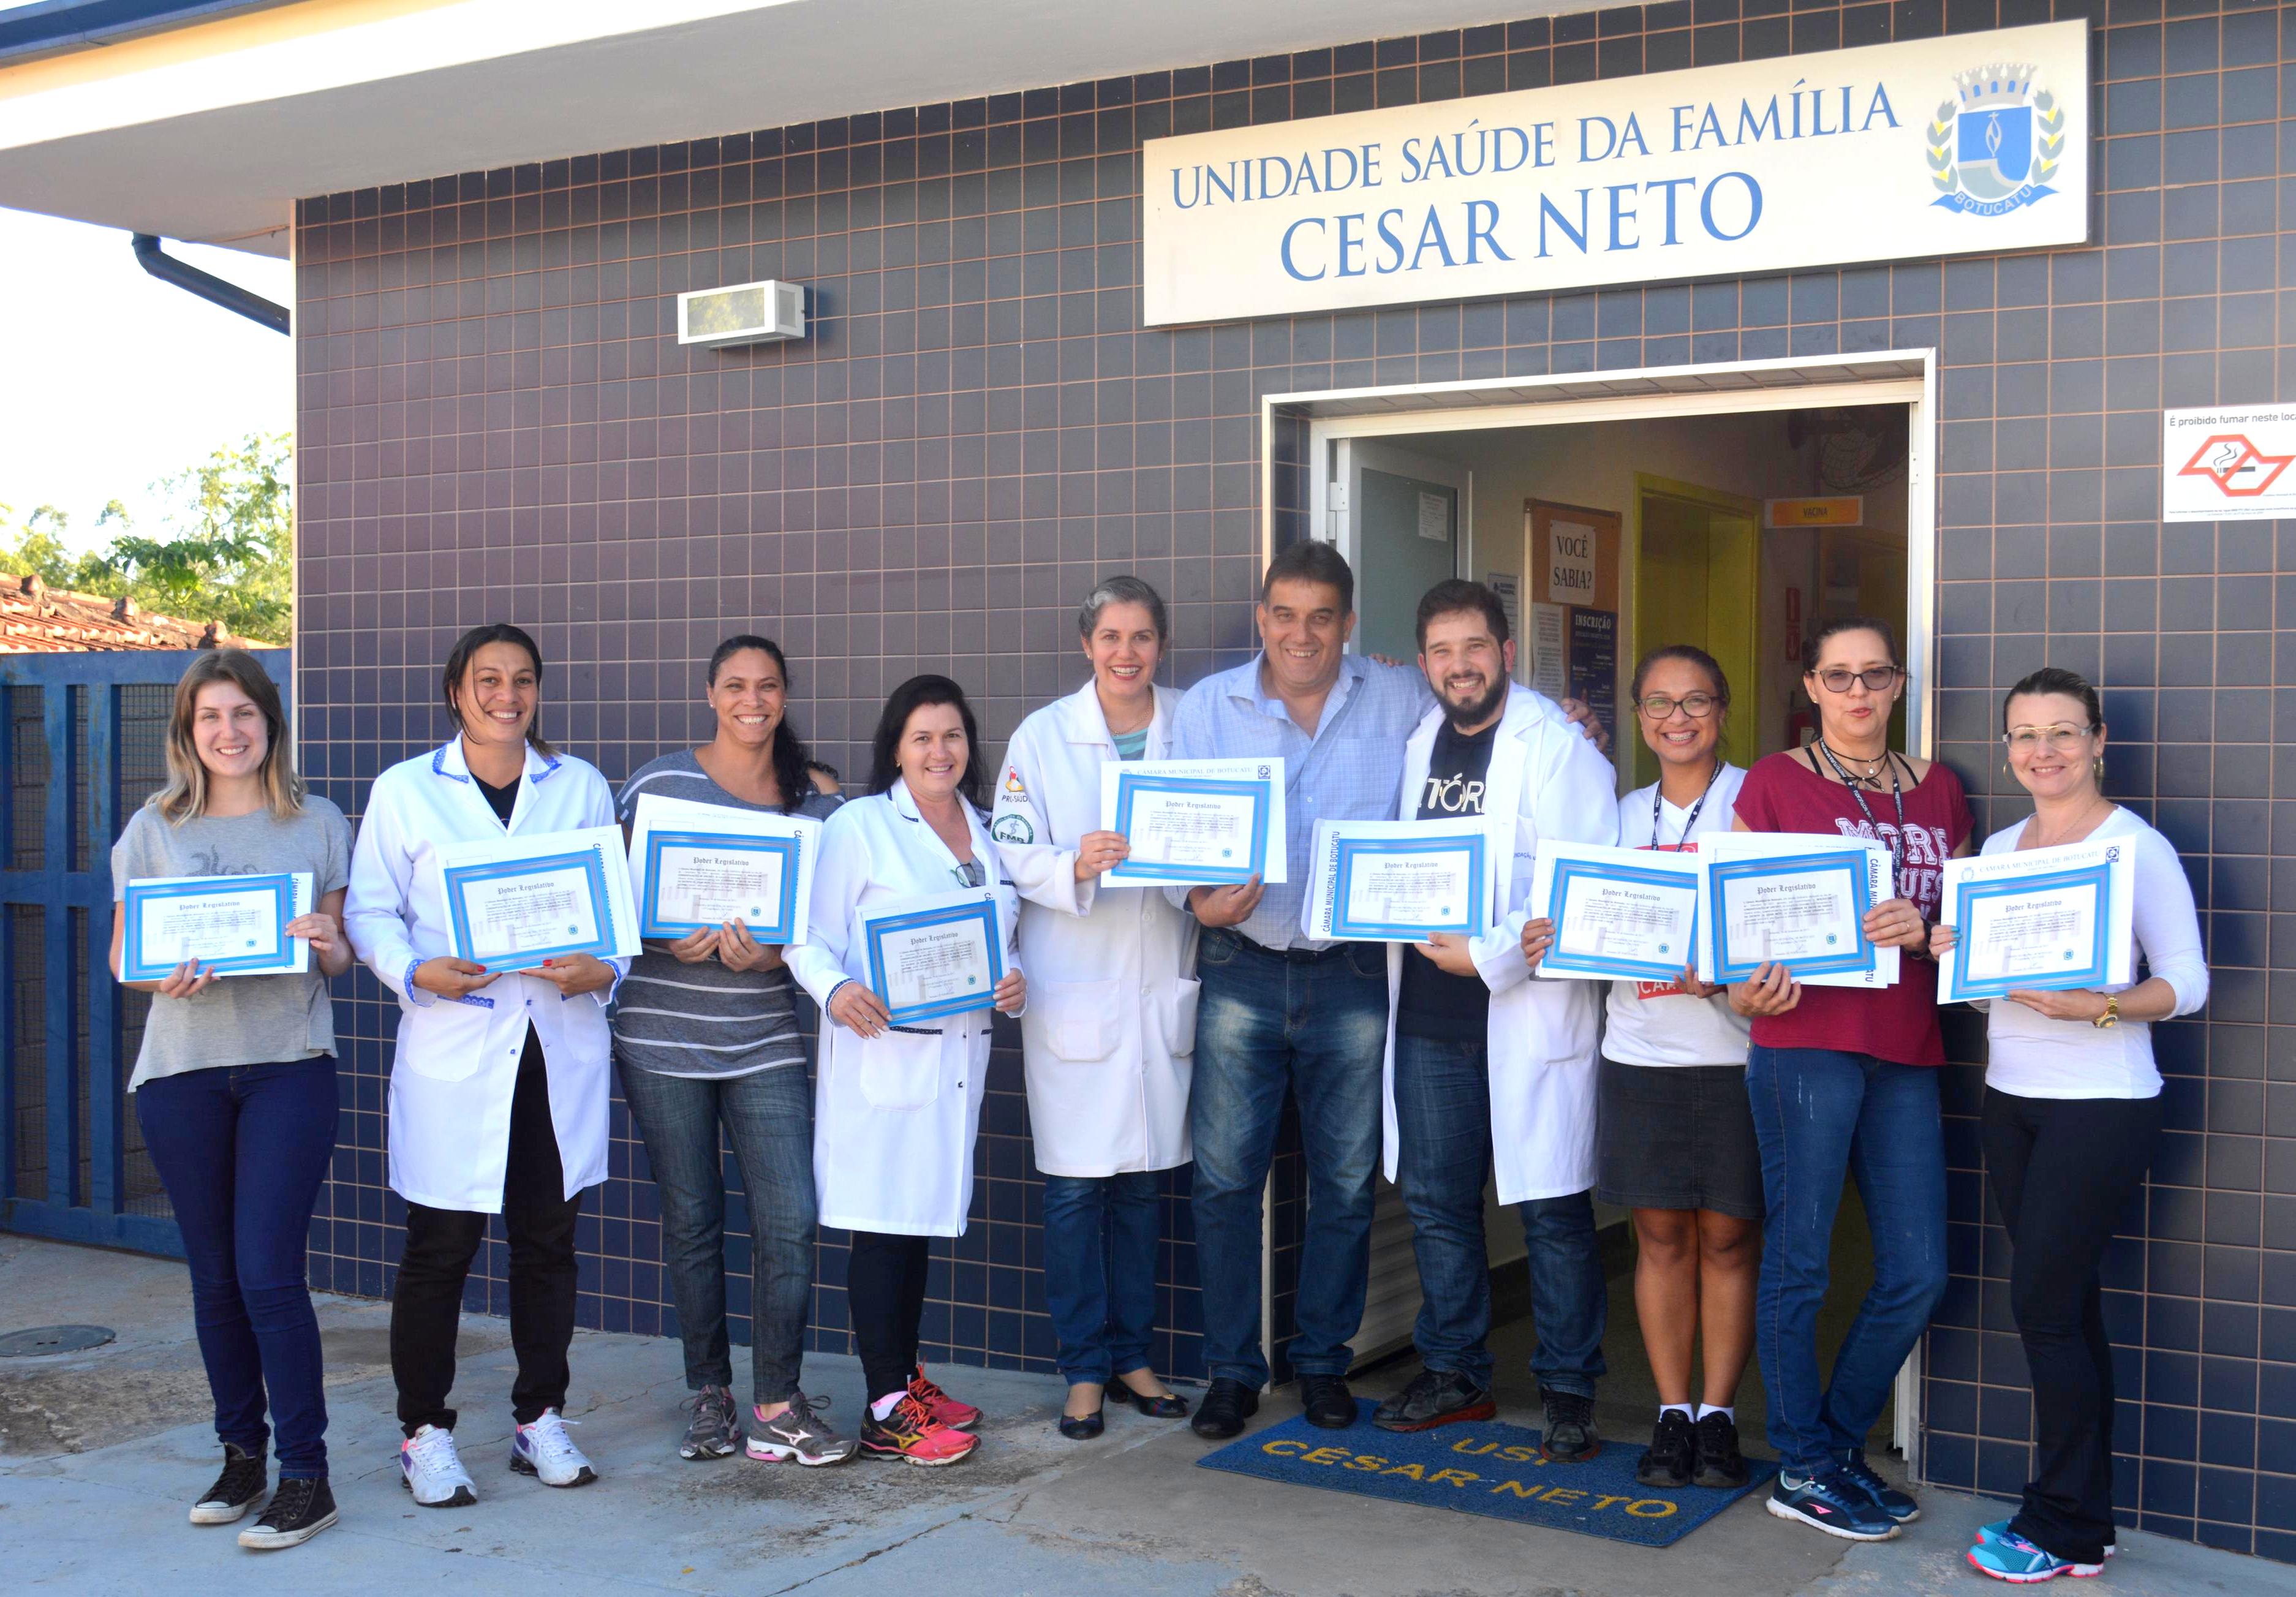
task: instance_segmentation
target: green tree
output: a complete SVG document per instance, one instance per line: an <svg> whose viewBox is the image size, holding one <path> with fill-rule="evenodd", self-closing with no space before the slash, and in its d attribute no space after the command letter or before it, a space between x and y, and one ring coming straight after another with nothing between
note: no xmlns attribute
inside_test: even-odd
<svg viewBox="0 0 2296 1597"><path fill-rule="evenodd" d="M189 619L216 619L235 635L274 642L285 641L291 627L291 445L280 435L251 435L237 446L217 450L205 463L164 480L168 536L145 537L123 525L102 558L135 602L148 609Z"/></svg>
<svg viewBox="0 0 2296 1597"><path fill-rule="evenodd" d="M267 642L284 642L291 630L291 447L284 436L251 435L235 446L218 449L205 462L156 484L163 498L160 532L149 536L134 526L123 504L115 498L97 515L97 529L111 536L102 551L75 553L68 542L69 516L52 505L41 505L20 520L3 504L0 512L0 575L39 577L49 587L132 600L144 610L192 621L217 621L231 634Z"/></svg>

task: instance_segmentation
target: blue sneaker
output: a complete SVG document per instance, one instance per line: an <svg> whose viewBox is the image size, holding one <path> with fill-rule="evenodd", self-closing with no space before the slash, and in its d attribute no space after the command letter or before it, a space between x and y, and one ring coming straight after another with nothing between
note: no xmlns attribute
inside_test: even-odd
<svg viewBox="0 0 2296 1597"><path fill-rule="evenodd" d="M1981 1526L1977 1534L1979 1543L2007 1541L2013 1537L2012 1520L2005 1519ZM2117 1542L2108 1541L2103 1545L2103 1557L2108 1560L2118 1556Z"/></svg>
<svg viewBox="0 0 2296 1597"><path fill-rule="evenodd" d="M1840 1466L1842 1474L1895 1524L1903 1525L1918 1520L1921 1512L1918 1503L1911 1495L1893 1486L1869 1465L1862 1451L1852 1451Z"/></svg>
<svg viewBox="0 0 2296 1597"><path fill-rule="evenodd" d="M1782 1470L1765 1504L1768 1512L1778 1518L1802 1522L1833 1536L1867 1543L1895 1538L1901 1533L1898 1525L1874 1503L1854 1482L1838 1470L1808 1478L1797 1478Z"/></svg>
<svg viewBox="0 0 2296 1597"><path fill-rule="evenodd" d="M2103 1564L2082 1564L2059 1559L2014 1534L1989 1540L1981 1535L1966 1556L1969 1563L1985 1576L2014 1584L2035 1584L2063 1576L2080 1578L2100 1576Z"/></svg>

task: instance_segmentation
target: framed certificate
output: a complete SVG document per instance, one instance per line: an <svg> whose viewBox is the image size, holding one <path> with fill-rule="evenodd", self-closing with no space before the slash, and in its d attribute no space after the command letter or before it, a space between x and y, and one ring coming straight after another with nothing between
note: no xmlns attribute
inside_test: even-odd
<svg viewBox="0 0 2296 1597"><path fill-rule="evenodd" d="M2133 862L2126 839L1948 860L1944 878L1942 917L1958 934L1941 971L1940 1002L2000 997L2013 990L2088 989L2126 985L2134 979Z"/></svg>
<svg viewBox="0 0 2296 1597"><path fill-rule="evenodd" d="M1734 856L1717 849L1700 856L1711 960L1700 962L1702 978L1722 983L1747 980L1765 962L1784 964L1798 980L1833 975L1872 973L1876 968L1876 950L1863 932L1863 917L1877 898L1865 846L1798 837L1792 851Z"/></svg>
<svg viewBox="0 0 2296 1597"><path fill-rule="evenodd" d="M130 880L123 897L122 980L163 981L187 960L219 976L303 973L308 969L308 943L284 932L289 922L312 907L315 880L309 872L258 875Z"/></svg>
<svg viewBox="0 0 2296 1597"><path fill-rule="evenodd" d="M1103 766L1103 827L1126 836L1132 852L1102 878L1103 885L1234 885L1258 875L1264 883L1286 880L1287 857L1283 807L1284 775L1280 758L1261 759L1137 762L1111 762Z"/></svg>
<svg viewBox="0 0 2296 1597"><path fill-rule="evenodd" d="M1488 930L1492 853L1488 830L1480 818L1423 822L1321 822L1316 825L1313 880L1303 907L1302 930L1318 940L1424 942L1436 932L1473 937Z"/></svg>
<svg viewBox="0 0 2296 1597"><path fill-rule="evenodd" d="M1701 879L1695 856L1557 841L1541 845L1527 906L1531 915L1554 921L1554 940L1540 961L1538 975L1553 979L1606 979L1673 983L1694 962Z"/></svg>
<svg viewBox="0 0 2296 1597"><path fill-rule="evenodd" d="M607 827L520 839L491 839L442 848L438 855L453 955L496 971L530 970L549 959L587 954L605 960L635 953L636 938L619 828Z"/></svg>
<svg viewBox="0 0 2296 1597"><path fill-rule="evenodd" d="M995 988L1003 977L1002 943L994 890L990 889L911 901L862 917L868 984L886 1005L893 1024L901 1025L993 1007Z"/></svg>
<svg viewBox="0 0 2296 1597"><path fill-rule="evenodd" d="M739 920L761 945L803 942L813 865L817 855L820 823L807 817L789 817L644 795L639 798L633 822L628 859L641 938L670 940Z"/></svg>

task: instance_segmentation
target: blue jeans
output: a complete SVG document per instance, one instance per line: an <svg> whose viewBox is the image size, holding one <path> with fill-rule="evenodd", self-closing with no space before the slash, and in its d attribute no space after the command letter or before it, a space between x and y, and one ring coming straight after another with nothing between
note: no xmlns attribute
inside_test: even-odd
<svg viewBox="0 0 2296 1597"><path fill-rule="evenodd" d="M308 1286L306 1248L316 1192L332 1161L338 1115L335 1060L324 1055L303 1061L200 1069L147 1081L135 1093L139 1123L183 1236L192 1281L197 1339L214 1399L217 1438L259 1459L270 1439L266 1410L275 1426L281 1478L326 1478L325 1407L320 1335Z"/></svg>
<svg viewBox="0 0 2296 1597"><path fill-rule="evenodd" d="M1456 1372L1488 1388L1495 1363L1486 1343L1492 1318L1483 1197L1492 1162L1488 1052L1484 1044L1398 1036L1394 1093L1399 1134L1398 1183L1414 1226L1414 1250L1423 1298L1413 1333L1416 1347L1428 1369ZM1600 1348L1607 1321L1607 1289L1600 1261L1590 1194L1583 1192L1518 1203L1529 1251L1529 1274L1538 1339L1529 1364L1541 1387L1592 1397L1606 1366Z"/></svg>
<svg viewBox="0 0 2296 1597"><path fill-rule="evenodd" d="M752 1401L761 1405L784 1401L796 1393L811 1292L816 1208L813 1172L813 1094L802 1066L783 1066L727 1078L679 1078L624 1065L619 1072L624 1096L644 1140L661 1210L663 1257L680 1331L688 1389L732 1385L727 1319L725 1222L726 1190L720 1149L720 1125L741 1174L750 1236Z"/></svg>
<svg viewBox="0 0 2296 1597"><path fill-rule="evenodd" d="M1747 1085L1762 1161L1767 1207L1757 1306L1759 1356L1769 1402L1768 1435L1784 1469L1797 1475L1816 1474L1862 1447L1948 1283L1945 1169L1937 1069L1898 1064L1854 1052L1755 1047L1750 1052ZM1816 1322L1828 1283L1831 1240L1845 1174L1854 1177L1870 1224L1875 1277L1823 1384L1817 1369Z"/></svg>
<svg viewBox="0 0 2296 1597"><path fill-rule="evenodd" d="M1199 951L1200 1002L1190 1121L1195 1157L1193 1203L1208 1372L1258 1389L1270 1372L1260 1337L1263 1200L1287 1087L1296 1095L1307 1171L1307 1205L1296 1298L1297 1335L1287 1352L1300 1374L1343 1374L1353 1360L1349 1344L1364 1314L1381 1131L1381 1086L1387 1000L1384 948L1372 944L1337 945L1318 958L1296 960L1260 947L1226 929L1206 932Z"/></svg>
<svg viewBox="0 0 2296 1597"><path fill-rule="evenodd" d="M1044 1275L1048 1310L1057 1337L1057 1367L1069 1383L1106 1383L1115 1375L1148 1367L1156 1306L1159 1173L1140 1171L1100 1177L1044 1176Z"/></svg>

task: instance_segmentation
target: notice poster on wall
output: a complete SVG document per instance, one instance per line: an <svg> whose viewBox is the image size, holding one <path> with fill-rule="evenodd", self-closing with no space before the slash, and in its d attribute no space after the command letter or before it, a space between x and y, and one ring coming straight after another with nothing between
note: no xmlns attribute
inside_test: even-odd
<svg viewBox="0 0 2296 1597"><path fill-rule="evenodd" d="M1615 612L1574 608L1570 614L1569 694L1589 705L1606 731L1616 736L1617 658L1616 648L1618 618Z"/></svg>
<svg viewBox="0 0 2296 1597"><path fill-rule="evenodd" d="M1519 657L1524 646L1520 599L1520 583L1516 575L1494 571L1488 574L1486 584L1499 600L1510 637L1517 641Z"/></svg>
<svg viewBox="0 0 2296 1597"><path fill-rule="evenodd" d="M1529 646L1532 651L1528 676L1530 687L1550 699L1558 700L1568 696L1567 607L1542 602L1532 603Z"/></svg>

